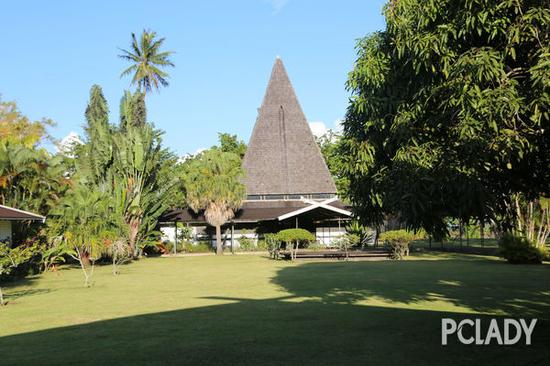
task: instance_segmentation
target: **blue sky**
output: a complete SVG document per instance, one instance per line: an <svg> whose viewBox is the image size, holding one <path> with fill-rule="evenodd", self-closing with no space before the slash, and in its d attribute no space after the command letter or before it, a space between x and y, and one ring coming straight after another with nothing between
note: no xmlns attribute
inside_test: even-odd
<svg viewBox="0 0 550 366"><path fill-rule="evenodd" d="M281 56L309 122L322 122L327 128L333 128L336 121L343 117L349 96L345 89L345 81L355 59L355 40L385 26L381 13L384 1L374 0L311 1L305 0L179 1L18 1L3 2L1 27L3 55L0 59L0 92L3 100L16 100L24 114L35 119L48 116L58 123L50 132L55 138L62 138L72 131L81 133L90 86L96 83L102 86L110 107L112 121L117 121L119 101L124 89L131 89L128 78L120 80L119 76L126 64L118 56L118 47L128 48L131 33L147 28L166 38L166 49L176 51L172 58L177 67L170 70L170 86L147 97L149 120L164 131L164 144L180 155L216 144L217 132L232 132L248 142L275 57Z"/></svg>

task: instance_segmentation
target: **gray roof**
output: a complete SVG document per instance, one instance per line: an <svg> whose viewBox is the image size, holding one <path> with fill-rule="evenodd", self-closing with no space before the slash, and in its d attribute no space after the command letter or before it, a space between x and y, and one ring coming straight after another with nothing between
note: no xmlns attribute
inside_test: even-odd
<svg viewBox="0 0 550 366"><path fill-rule="evenodd" d="M277 220L279 216L310 206L310 204L299 200L265 200L263 201L245 201L240 209L235 212L235 217L228 221L237 222L253 222ZM167 212L160 218L160 222L172 222L177 221L193 223L206 223L203 210L198 213L188 208L183 209L175 209ZM303 215L314 215L315 219L330 218L346 218L347 216L330 211L322 208L319 208L312 212L307 213ZM338 200L327 204L333 207L348 210L351 209Z"/></svg>
<svg viewBox="0 0 550 366"><path fill-rule="evenodd" d="M295 94L294 90L281 60L277 58L275 62L262 104L258 111L258 115L243 163L246 174L245 182L248 195L287 194L336 193L336 188L329 171L319 149Z"/></svg>

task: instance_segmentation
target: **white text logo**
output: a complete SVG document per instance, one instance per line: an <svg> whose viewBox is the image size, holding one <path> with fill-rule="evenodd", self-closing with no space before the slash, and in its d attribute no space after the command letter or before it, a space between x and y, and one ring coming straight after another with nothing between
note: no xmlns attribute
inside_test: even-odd
<svg viewBox="0 0 550 366"><path fill-rule="evenodd" d="M500 323L495 319L491 319L488 327L486 331L482 331L482 323L481 319L464 319L458 322L450 318L443 318L441 325L441 339L442 345L447 345L449 336L456 334L457 340L463 344L488 345L494 343L501 345L513 345L519 342L523 337L525 340L525 344L530 346L532 333L538 320L533 318L529 323L524 319L519 320L507 318Z"/></svg>

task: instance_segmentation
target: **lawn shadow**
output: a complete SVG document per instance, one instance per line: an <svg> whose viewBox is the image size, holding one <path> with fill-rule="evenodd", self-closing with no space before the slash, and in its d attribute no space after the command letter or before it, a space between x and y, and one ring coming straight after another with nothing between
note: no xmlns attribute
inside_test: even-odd
<svg viewBox="0 0 550 366"><path fill-rule="evenodd" d="M376 297L391 302L409 304L424 301L447 301L457 306L467 308L472 311L493 314L550 319L550 265L518 266L479 257L468 258L452 255L445 260L424 260L372 262L324 263L318 262L283 268L272 281L289 292L299 297L311 298L326 303L346 303L350 304Z"/></svg>
<svg viewBox="0 0 550 366"><path fill-rule="evenodd" d="M537 324L532 346L499 347L495 346L471 347L460 345L452 338L448 346L441 346L440 326L442 317L464 318L469 315L438 312L314 302L290 302L283 298L266 300L230 299L234 303L128 317L9 336L0 338L0 349L3 365L94 365L98 364L165 365L317 365L410 364L415 361L419 364L434 363L439 365L502 364L530 362L543 364L550 356L547 345L550 340L549 324Z"/></svg>
<svg viewBox="0 0 550 366"><path fill-rule="evenodd" d="M35 275L8 281L0 284L3 292L4 300L6 306L20 298L27 296L38 294L43 294L48 293L52 291L51 289L40 289L32 288L34 282L39 279L39 275ZM15 291L11 288L20 288L24 287ZM30 288L24 288L25 287L32 287Z"/></svg>
<svg viewBox="0 0 550 366"><path fill-rule="evenodd" d="M24 289L26 290L12 291L6 294L4 294L4 299L5 305L9 305L12 302L22 297L39 294L41 294L49 293L53 290L47 289Z"/></svg>
<svg viewBox="0 0 550 366"><path fill-rule="evenodd" d="M3 365L94 365L98 364L165 365L359 365L367 364L380 365L413 364L462 365L547 364L550 359L550 322L540 320L533 334L533 344L502 347L491 345L479 347L461 345L452 337L448 346L441 346L441 318L448 317L456 319L481 318L485 325L492 316L392 307L357 305L357 301L376 295L395 302L412 302L418 299L425 299L436 292L463 306L484 309L509 309L508 301L531 300L523 307L534 313L547 311L548 294L542 295L543 284L514 289L510 283L494 292L490 291L496 281L473 280L481 276L504 276L504 280L512 280L515 266L501 267L490 264L475 268L475 261L437 261L308 263L281 267L272 281L289 293L280 297L257 300L242 298L227 298L223 293L209 297L216 305L133 316L0 337L0 352ZM548 273L544 267L530 267L519 272L530 281ZM474 299L480 293L493 298Z"/></svg>

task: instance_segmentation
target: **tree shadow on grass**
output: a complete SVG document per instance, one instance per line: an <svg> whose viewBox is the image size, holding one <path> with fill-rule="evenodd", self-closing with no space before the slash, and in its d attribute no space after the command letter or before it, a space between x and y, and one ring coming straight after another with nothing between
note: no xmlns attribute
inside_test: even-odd
<svg viewBox="0 0 550 366"><path fill-rule="evenodd" d="M539 324L533 336L533 346L499 347L495 346L469 347L460 345L452 338L448 346L440 346L440 318L450 316L442 312L423 311L313 302L288 302L283 299L259 300L233 299L236 303L122 318L10 336L0 338L0 347L3 365L58 365L69 364L90 365L94 364L107 365L165 365L169 364L188 365L306 365L421 364L432 363L440 365L481 364L544 363L550 356L547 346L550 336L547 325ZM452 314L455 319L466 315Z"/></svg>
<svg viewBox="0 0 550 366"><path fill-rule="evenodd" d="M447 260L418 260L398 262L391 261L363 263L359 262L339 263L308 263L297 266L283 268L272 281L296 296L316 299L325 303L353 304L360 301L378 298L388 302L409 304L419 302L428 302L443 301L477 312L524 317L534 317L550 319L550 265L526 266L516 266L497 261L475 258L453 257Z"/></svg>
<svg viewBox="0 0 550 366"><path fill-rule="evenodd" d="M7 294L4 295L4 299L5 303L6 306L13 302L22 297L39 294L43 294L51 292L51 290L49 289L26 289L24 290L12 291Z"/></svg>
<svg viewBox="0 0 550 366"><path fill-rule="evenodd" d="M358 305L354 302L376 295L393 301L408 302L428 298L432 292L437 292L463 306L484 309L509 309L508 301L530 299L525 308L536 314L547 310L545 295L540 295L543 284L513 288L511 283L495 292L488 291L496 282L473 279L490 275L512 281L514 272L489 264L491 271L468 266L468 262L454 263L446 260L446 266L439 267L437 261L417 261L421 263L403 262L310 263L281 268L272 281L289 292L289 296L259 300L220 297L211 297L212 302L221 301L218 305L127 317L8 336L0 338L1 365L59 365L68 364L91 365L170 365L365 365L427 364L442 365L470 365L547 364L550 360L550 329L548 321L539 321L535 329L532 346L463 346L451 337L449 346L441 346L441 318L448 317L459 319L476 317L487 323L490 316L388 307ZM521 270L512 266L527 284L533 279L545 282L540 269ZM474 299L481 292L493 298Z"/></svg>
<svg viewBox="0 0 550 366"><path fill-rule="evenodd" d="M34 282L38 279L38 276L30 276L25 278L17 279L17 281L12 280L5 283L1 283L0 285L2 289L4 297L4 301L6 306L11 305L15 302L20 298L27 296L39 294L48 293L52 291L51 289L40 289L32 288ZM26 288L14 291L10 288L16 287L18 288L27 286L32 287L30 288Z"/></svg>

